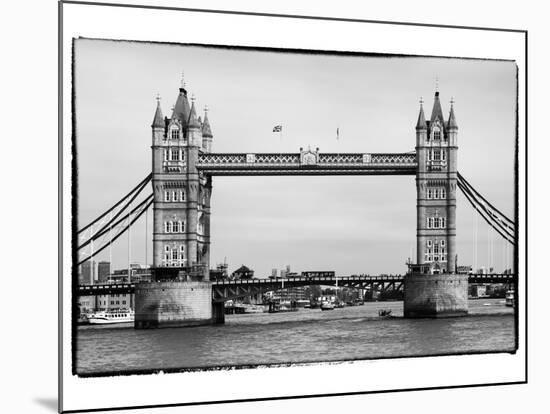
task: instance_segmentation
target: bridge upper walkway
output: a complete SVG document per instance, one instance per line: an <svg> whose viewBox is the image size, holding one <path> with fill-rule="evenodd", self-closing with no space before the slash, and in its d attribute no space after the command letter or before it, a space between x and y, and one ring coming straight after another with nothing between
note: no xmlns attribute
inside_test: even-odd
<svg viewBox="0 0 550 414"><path fill-rule="evenodd" d="M307 154L299 153L200 153L196 166L198 170L208 175L218 176L239 175L387 175L415 175L417 167L416 153L374 153L370 154L360 153L322 153L307 152Z"/></svg>

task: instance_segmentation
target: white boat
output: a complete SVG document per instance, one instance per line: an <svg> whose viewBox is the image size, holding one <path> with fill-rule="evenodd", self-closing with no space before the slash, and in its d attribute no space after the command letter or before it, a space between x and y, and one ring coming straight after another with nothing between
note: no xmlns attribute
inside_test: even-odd
<svg viewBox="0 0 550 414"><path fill-rule="evenodd" d="M322 311L328 310L332 310L336 307L330 302L326 301L322 303L320 307Z"/></svg>
<svg viewBox="0 0 550 414"><path fill-rule="evenodd" d="M127 309L123 310L114 310L102 311L94 313L88 316L88 320L90 324L110 324L123 323L134 322L134 311L131 309Z"/></svg>
<svg viewBox="0 0 550 414"><path fill-rule="evenodd" d="M264 307L260 305L244 305L244 313L263 313L264 311Z"/></svg>
<svg viewBox="0 0 550 414"><path fill-rule="evenodd" d="M505 305L510 307L514 307L515 301L515 297L514 299L515 294L514 290L509 290L506 292L505 301Z"/></svg>

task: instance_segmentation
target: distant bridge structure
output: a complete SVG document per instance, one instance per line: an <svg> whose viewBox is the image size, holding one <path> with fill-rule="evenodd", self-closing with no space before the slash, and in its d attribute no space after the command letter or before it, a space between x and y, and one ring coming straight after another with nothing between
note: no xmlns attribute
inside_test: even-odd
<svg viewBox="0 0 550 414"><path fill-rule="evenodd" d="M333 286L363 289L369 289L385 291L390 290L403 290L404 275L380 275L374 276L362 275L360 276L321 277L266 278L262 279L257 278L236 280L220 280L212 282L212 302L217 303L238 299L271 291L276 291L287 288L310 286L314 285ZM77 296L89 296L119 294L131 294L135 293L136 283L112 283L109 284L79 285L77 291ZM512 284L516 281L516 276L512 274L469 274L468 283L485 284L493 284L497 283Z"/></svg>

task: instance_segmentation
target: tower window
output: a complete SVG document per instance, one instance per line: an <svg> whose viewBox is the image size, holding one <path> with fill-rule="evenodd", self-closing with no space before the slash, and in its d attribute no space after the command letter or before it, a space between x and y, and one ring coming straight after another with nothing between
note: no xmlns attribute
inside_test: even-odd
<svg viewBox="0 0 550 414"><path fill-rule="evenodd" d="M163 151L163 156L165 157L163 157L165 161L168 161L168 152L165 148Z"/></svg>
<svg viewBox="0 0 550 414"><path fill-rule="evenodd" d="M169 202L171 201L170 192L171 191L165 191L164 196L164 200L165 202Z"/></svg>
<svg viewBox="0 0 550 414"><path fill-rule="evenodd" d="M445 150L441 150L441 160L445 161L446 159L446 152Z"/></svg>
<svg viewBox="0 0 550 414"><path fill-rule="evenodd" d="M432 217L428 217L427 220L427 228L429 229L433 228L434 224L434 218Z"/></svg>
<svg viewBox="0 0 550 414"><path fill-rule="evenodd" d="M171 139L175 140L179 139L179 130L176 128L175 128L171 130Z"/></svg>
<svg viewBox="0 0 550 414"><path fill-rule="evenodd" d="M432 189L428 189L427 192L427 197L428 199L432 199Z"/></svg>
<svg viewBox="0 0 550 414"><path fill-rule="evenodd" d="M440 193L439 189L434 189L434 197L435 199L439 199Z"/></svg>
<svg viewBox="0 0 550 414"><path fill-rule="evenodd" d="M179 149L171 149L171 160L174 161L178 161L179 159Z"/></svg>
<svg viewBox="0 0 550 414"><path fill-rule="evenodd" d="M180 221L179 223L179 227L180 227L182 234L185 231L184 226L185 221L184 223L184 221Z"/></svg>
<svg viewBox="0 0 550 414"><path fill-rule="evenodd" d="M446 199L446 192L445 188L442 188L441 191L441 197L442 199Z"/></svg>
<svg viewBox="0 0 550 414"><path fill-rule="evenodd" d="M185 201L185 192L182 190L180 190L179 193L179 201Z"/></svg>
<svg viewBox="0 0 550 414"><path fill-rule="evenodd" d="M173 232L175 233L179 233L180 231L180 222L176 221L174 222L173 223Z"/></svg>
<svg viewBox="0 0 550 414"><path fill-rule="evenodd" d="M172 200L175 202L179 201L177 199L177 193L176 191L172 191Z"/></svg>
<svg viewBox="0 0 550 414"><path fill-rule="evenodd" d="M439 128L434 128L433 133L433 137L434 141L440 140L441 138L441 132Z"/></svg>

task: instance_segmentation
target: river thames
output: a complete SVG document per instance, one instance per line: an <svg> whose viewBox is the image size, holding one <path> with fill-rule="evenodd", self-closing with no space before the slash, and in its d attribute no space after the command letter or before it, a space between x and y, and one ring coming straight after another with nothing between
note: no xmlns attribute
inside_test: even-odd
<svg viewBox="0 0 550 414"><path fill-rule="evenodd" d="M514 309L505 306L502 299L469 300L469 315L465 317L440 319L403 319L403 302L368 302L363 305L325 311L317 309L302 309L296 312L226 315L225 325L145 330L134 330L132 324L93 326L79 326L77 333L76 369L78 374L86 375L128 373L148 371L245 366L351 360L392 357L489 352L514 352L515 346ZM378 317L378 309L391 309L395 318L383 319Z"/></svg>

